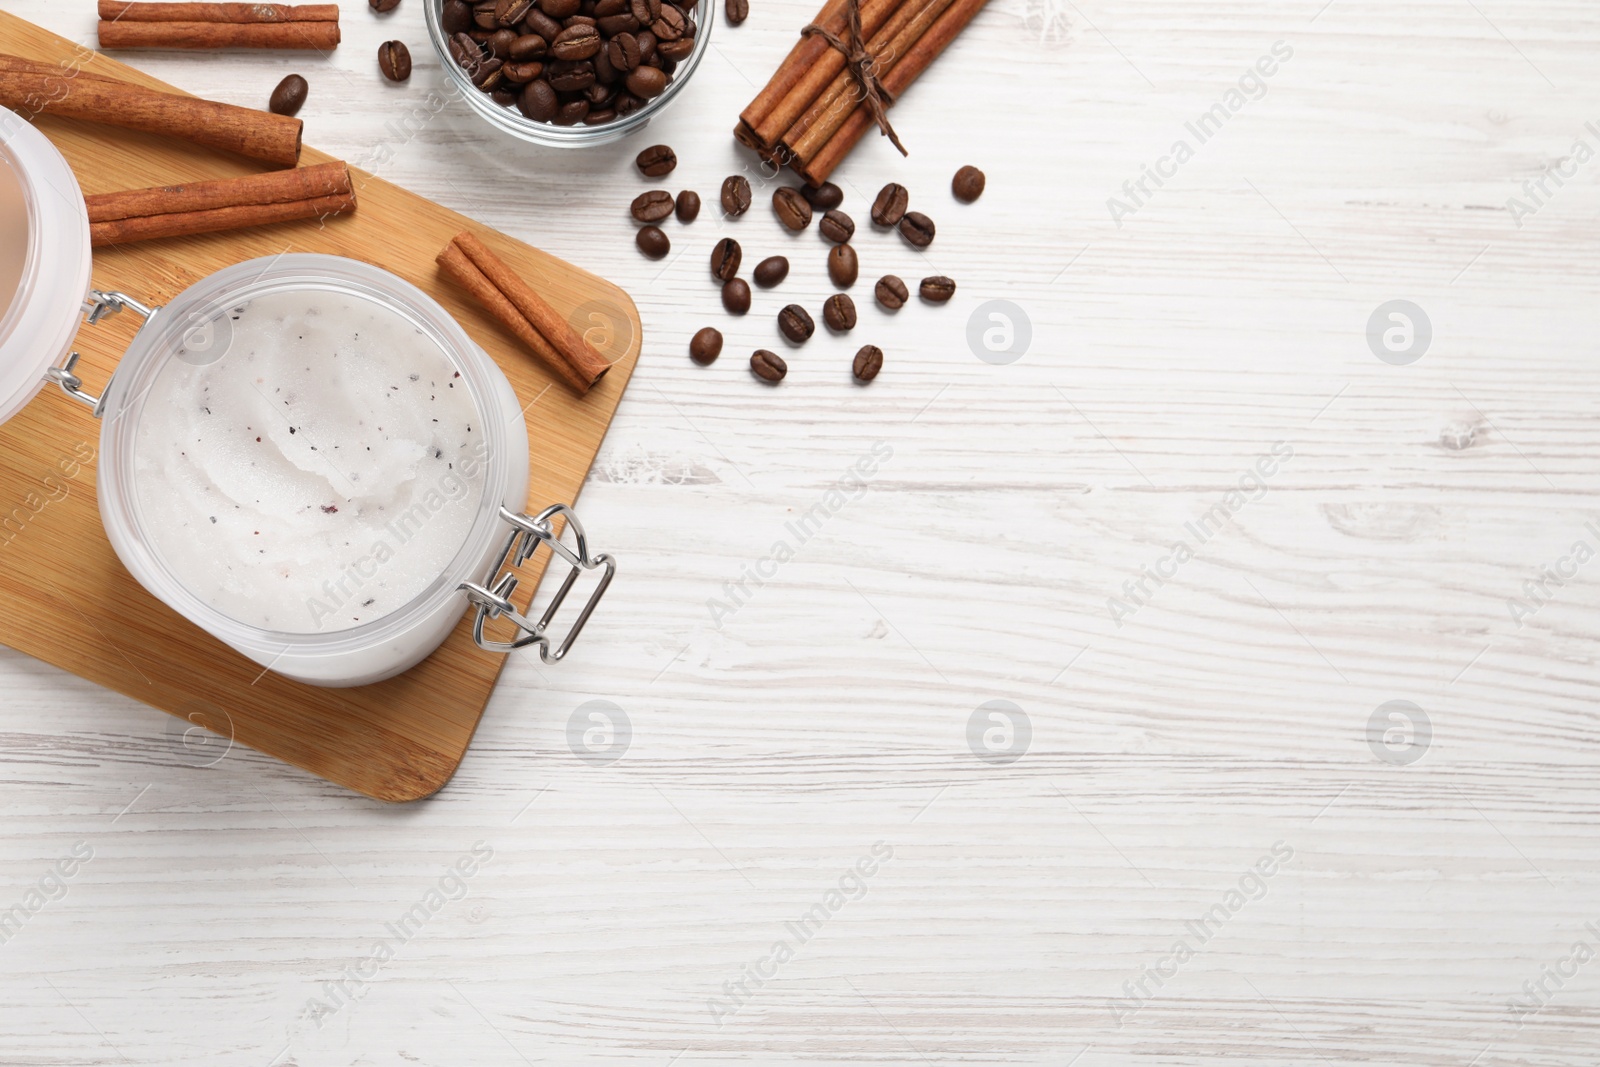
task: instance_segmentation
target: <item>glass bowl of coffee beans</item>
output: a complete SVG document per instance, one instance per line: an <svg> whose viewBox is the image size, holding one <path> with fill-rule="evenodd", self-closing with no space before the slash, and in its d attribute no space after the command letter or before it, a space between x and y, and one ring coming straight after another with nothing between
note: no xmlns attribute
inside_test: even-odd
<svg viewBox="0 0 1600 1067"><path fill-rule="evenodd" d="M425 6L430 36L447 76L471 108L494 127L531 143L560 147L579 147L616 142L642 127L683 89L705 55L715 17L716 0L428 0Z"/></svg>

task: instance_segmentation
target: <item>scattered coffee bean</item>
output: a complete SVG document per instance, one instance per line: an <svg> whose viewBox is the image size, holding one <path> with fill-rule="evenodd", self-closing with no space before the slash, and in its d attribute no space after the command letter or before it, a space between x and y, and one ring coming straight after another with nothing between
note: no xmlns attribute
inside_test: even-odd
<svg viewBox="0 0 1600 1067"><path fill-rule="evenodd" d="M667 255L670 251L670 241L666 234L658 227L654 225L646 225L637 232L636 239L637 246L647 256L658 259Z"/></svg>
<svg viewBox="0 0 1600 1067"><path fill-rule="evenodd" d="M812 207L795 187L781 186L773 194L773 207L778 219L787 229L797 232L804 230L810 224L812 217Z"/></svg>
<svg viewBox="0 0 1600 1067"><path fill-rule="evenodd" d="M727 311L735 315L743 315L750 310L752 296L749 284L742 279L734 278L725 282L722 289L722 303Z"/></svg>
<svg viewBox="0 0 1600 1067"><path fill-rule="evenodd" d="M654 178L663 176L671 172L677 166L677 158L673 149L666 145L662 144L645 148L636 156L636 166L643 175Z"/></svg>
<svg viewBox="0 0 1600 1067"><path fill-rule="evenodd" d="M711 272L713 276L725 282L733 279L737 276L742 259L742 249L738 242L731 238L722 238L713 248L710 259Z"/></svg>
<svg viewBox="0 0 1600 1067"><path fill-rule="evenodd" d="M749 14L749 0L726 0L725 9L728 24L736 26L742 24L747 18Z"/></svg>
<svg viewBox="0 0 1600 1067"><path fill-rule="evenodd" d="M753 373L762 379L769 382L779 382L786 376L787 370L786 362L775 353L769 350L759 349L754 352L751 358L750 364Z"/></svg>
<svg viewBox="0 0 1600 1067"><path fill-rule="evenodd" d="M835 294L826 300L823 310L824 322L830 330L837 332L846 332L854 328L857 322L857 311L853 301L847 294Z"/></svg>
<svg viewBox="0 0 1600 1067"><path fill-rule="evenodd" d="M763 260L754 268L752 275L756 284L764 288L771 288L779 284L787 277L790 267L788 259L782 256L772 256Z"/></svg>
<svg viewBox="0 0 1600 1067"><path fill-rule="evenodd" d="M441 17L441 26L445 33L451 35L469 31L474 25L472 6L464 0L446 0L443 6Z"/></svg>
<svg viewBox="0 0 1600 1067"><path fill-rule="evenodd" d="M801 187L801 193L810 204L817 210L826 211L836 208L843 202L843 193L841 188L832 182L826 182L819 186L806 185Z"/></svg>
<svg viewBox="0 0 1600 1067"><path fill-rule="evenodd" d="M909 199L909 194L905 187L896 183L889 183L878 193L871 210L871 217L874 224L885 228L897 225L905 215Z"/></svg>
<svg viewBox="0 0 1600 1067"><path fill-rule="evenodd" d="M828 209L819 223L819 231L824 238L837 244L843 244L850 241L855 231L855 225L850 216L836 209Z"/></svg>
<svg viewBox="0 0 1600 1067"><path fill-rule="evenodd" d="M908 211L901 219L898 226L901 236L910 244L918 248L925 248L934 240L936 229L932 220L920 212Z"/></svg>
<svg viewBox="0 0 1600 1067"><path fill-rule="evenodd" d="M867 345L859 349L853 361L852 370L854 377L861 382L869 382L876 378L881 370L883 361L883 351L875 345Z"/></svg>
<svg viewBox="0 0 1600 1067"><path fill-rule="evenodd" d="M272 92L269 102L269 110L277 115L292 116L298 113L306 101L308 93L308 82L299 74L292 74L285 77Z"/></svg>
<svg viewBox="0 0 1600 1067"><path fill-rule="evenodd" d="M858 277L859 267L857 254L851 244L839 244L830 249L827 259L827 267L829 275L835 286L842 289L847 289L854 285Z"/></svg>
<svg viewBox="0 0 1600 1067"><path fill-rule="evenodd" d="M972 203L982 195L986 185L986 177L983 171L973 166L968 165L960 168L952 179L952 194L959 200L965 203Z"/></svg>
<svg viewBox="0 0 1600 1067"><path fill-rule="evenodd" d="M392 11L398 6L400 0L369 0L369 6L374 12L385 13Z"/></svg>
<svg viewBox="0 0 1600 1067"><path fill-rule="evenodd" d="M722 349L724 338L720 331L711 327L704 327L693 336L689 346L690 355L694 362L701 365L709 365L717 359Z"/></svg>
<svg viewBox="0 0 1600 1067"><path fill-rule="evenodd" d="M951 300L956 290L956 283L950 278L943 276L932 276L922 279L919 292L922 299L928 302L941 304Z"/></svg>
<svg viewBox="0 0 1600 1067"><path fill-rule="evenodd" d="M678 195L675 202L676 216L681 223L687 224L692 222L697 218L701 208L701 200L697 193L690 190L683 190Z"/></svg>
<svg viewBox="0 0 1600 1067"><path fill-rule="evenodd" d="M752 204L752 193L749 181L743 175L732 175L725 180L721 189L721 203L726 215L737 217L747 212Z"/></svg>
<svg viewBox="0 0 1600 1067"><path fill-rule="evenodd" d="M408 48L402 41L392 40L381 45L378 52L378 63L384 77L393 82L404 82L410 78L412 67L412 59Z"/></svg>
<svg viewBox="0 0 1600 1067"><path fill-rule="evenodd" d="M805 308L799 305L791 304L782 309L777 317L780 330L787 340L796 345L802 344L814 334L815 322Z"/></svg>
<svg viewBox="0 0 1600 1067"><path fill-rule="evenodd" d="M909 290L903 280L893 275L885 275L876 283L874 293L877 303L884 309L893 311L902 308L909 298Z"/></svg>
<svg viewBox="0 0 1600 1067"><path fill-rule="evenodd" d="M675 201L671 194L663 190L651 190L641 194L632 201L631 212L636 221L652 223L661 221L671 215L675 209Z"/></svg>

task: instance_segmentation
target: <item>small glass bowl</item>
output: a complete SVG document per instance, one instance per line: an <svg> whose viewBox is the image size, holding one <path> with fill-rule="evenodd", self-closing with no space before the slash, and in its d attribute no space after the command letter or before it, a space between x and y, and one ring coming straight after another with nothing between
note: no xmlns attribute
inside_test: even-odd
<svg viewBox="0 0 1600 1067"><path fill-rule="evenodd" d="M447 35L441 25L443 0L425 0L424 6L430 39L452 88L465 99L469 107L492 126L526 142L551 147L572 148L596 146L617 142L642 129L684 89L707 52L716 17L717 0L700 0L689 10L696 22L695 47L691 54L679 63L666 90L632 113L602 125L560 126L527 118L515 106L503 107L476 87L450 54Z"/></svg>

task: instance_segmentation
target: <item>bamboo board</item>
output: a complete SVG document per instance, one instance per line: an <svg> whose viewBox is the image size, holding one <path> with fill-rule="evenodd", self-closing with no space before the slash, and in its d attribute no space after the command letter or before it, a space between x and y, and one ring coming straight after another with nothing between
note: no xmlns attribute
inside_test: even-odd
<svg viewBox="0 0 1600 1067"><path fill-rule="evenodd" d="M475 647L466 615L437 653L396 679L356 689L327 689L292 683L232 651L151 597L122 567L103 535L94 488L99 427L85 407L51 387L0 429L0 513L14 516L0 545L0 642L376 799L406 801L428 796L446 783L464 756L505 660ZM92 285L160 305L203 276L242 260L290 251L344 255L385 268L432 294L500 365L528 409L529 430L538 434L529 492L529 506L575 501L637 361L643 333L634 303L620 288L520 242L477 228L466 218L354 168L359 208L352 216L96 250ZM615 364L587 396L579 399L536 365L509 334L438 274L434 258L456 232L472 227ZM130 131L40 116L35 123L65 155L86 194L257 172L261 166L237 157ZM0 50L164 89L172 87L0 11ZM113 319L78 333L79 373L92 393L103 386L138 322ZM533 589L547 552L524 568ZM307 147L302 166L332 158Z"/></svg>

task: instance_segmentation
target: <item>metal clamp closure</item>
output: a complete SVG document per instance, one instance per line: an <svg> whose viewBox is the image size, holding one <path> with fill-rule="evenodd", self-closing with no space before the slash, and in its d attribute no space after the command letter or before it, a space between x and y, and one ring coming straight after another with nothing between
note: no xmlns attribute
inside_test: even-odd
<svg viewBox="0 0 1600 1067"><path fill-rule="evenodd" d="M88 326L93 326L109 315L115 315L126 309L132 310L148 322L159 309L148 306L122 292L91 290L82 307ZM81 354L73 350L62 366L48 368L45 379L57 383L66 394L90 406L96 419L102 415L106 396L104 392L98 397L84 391L82 379L74 373Z"/></svg>
<svg viewBox="0 0 1600 1067"><path fill-rule="evenodd" d="M484 583L464 582L460 587L477 607L472 636L479 647L492 652L509 652L537 643L543 662L555 665L567 654L604 594L615 573L615 562L608 554L590 555L584 529L570 506L558 503L531 517L501 507L499 516L513 528L495 566L487 575ZM570 571L537 623L518 611L510 599L520 583L512 569L501 573L503 567L520 568L543 544L570 567ZM552 653L550 638L544 634L581 572L603 566L606 571L560 645ZM520 630L513 641L494 641L484 635L486 620L506 617ZM564 544L553 531L552 518L563 515L574 537L575 549Z"/></svg>

